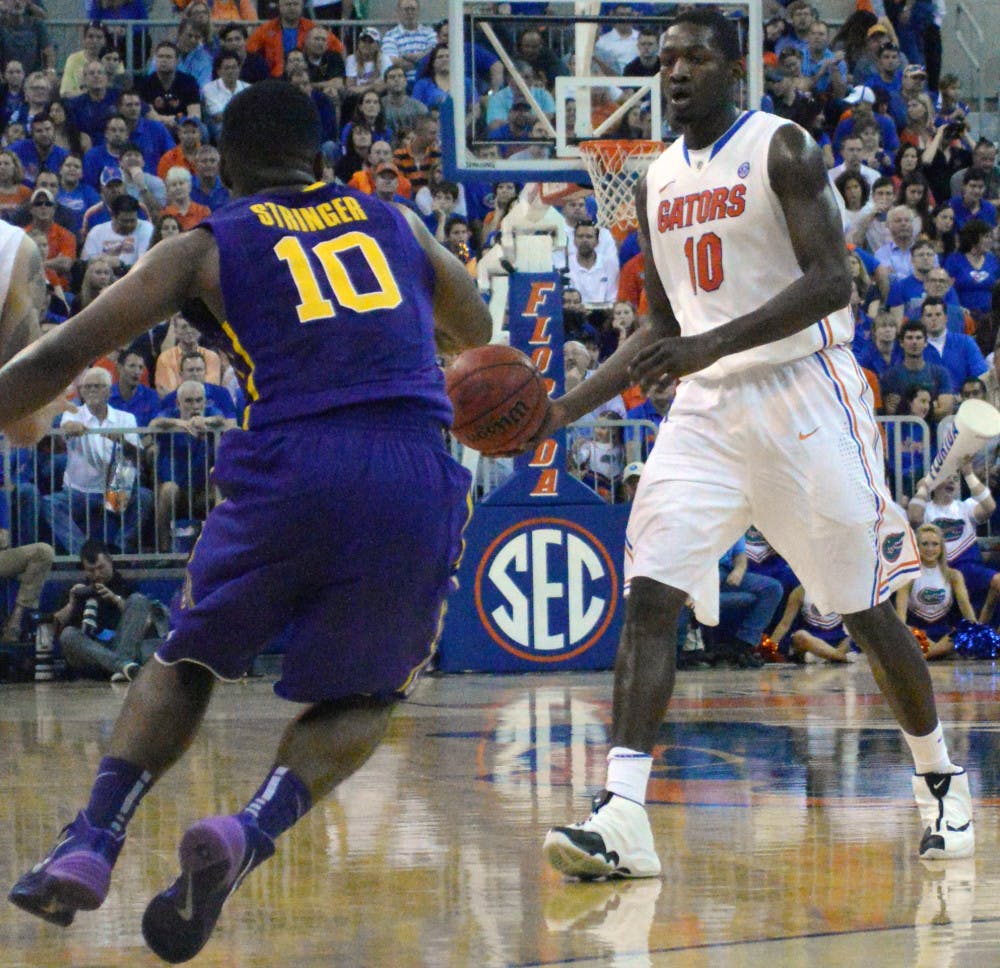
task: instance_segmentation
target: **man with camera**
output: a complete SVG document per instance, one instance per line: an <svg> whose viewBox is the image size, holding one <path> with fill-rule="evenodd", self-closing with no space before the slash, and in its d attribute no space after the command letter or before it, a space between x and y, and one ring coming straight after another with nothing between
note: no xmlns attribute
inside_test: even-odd
<svg viewBox="0 0 1000 968"><path fill-rule="evenodd" d="M52 616L59 630L59 644L68 667L80 671L83 675L109 676L112 682L131 681L143 661L143 639L150 622L152 603L116 571L108 546L99 540L92 539L85 542L80 552L80 564L86 580L71 586L67 603Z"/></svg>

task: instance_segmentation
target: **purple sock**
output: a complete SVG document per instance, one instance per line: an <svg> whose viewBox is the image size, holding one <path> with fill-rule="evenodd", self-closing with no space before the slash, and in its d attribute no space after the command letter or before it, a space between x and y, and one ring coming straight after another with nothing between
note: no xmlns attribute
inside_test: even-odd
<svg viewBox="0 0 1000 968"><path fill-rule="evenodd" d="M312 806L311 794L303 781L287 767L275 767L249 803L239 815L245 819L252 819L260 829L273 840L299 820Z"/></svg>
<svg viewBox="0 0 1000 968"><path fill-rule="evenodd" d="M137 766L121 759L104 757L101 761L85 814L92 826L109 829L116 834L122 834L143 797L152 785L152 775Z"/></svg>

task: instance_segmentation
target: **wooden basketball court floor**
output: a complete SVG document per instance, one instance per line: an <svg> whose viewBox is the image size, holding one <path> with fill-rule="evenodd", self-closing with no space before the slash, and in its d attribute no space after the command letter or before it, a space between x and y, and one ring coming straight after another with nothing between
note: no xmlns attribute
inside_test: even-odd
<svg viewBox="0 0 1000 968"><path fill-rule="evenodd" d="M654 966L803 968L1000 966L1000 762L996 754L999 671L991 662L935 665L933 675L954 759L969 768L977 800L978 856L969 862L921 863L916 856L920 822L911 798L909 759L864 661L851 667L771 666L762 670L682 672L657 752L649 809L664 870L660 880L584 884L565 881L545 866L538 847L548 825L582 818L604 777L610 673L427 678L395 718L388 740L364 769L306 817L230 901L212 940L193 965L232 968L394 966ZM263 776L281 726L292 708L273 697L268 680L219 687L203 731L185 760L147 797L134 822L106 905L63 931L0 904L0 967L140 968L160 963L143 945L139 925L146 900L176 876L176 839L193 818L239 808ZM123 694L102 683L3 686L0 695L0 880L4 888L48 850L58 829L82 801Z"/></svg>

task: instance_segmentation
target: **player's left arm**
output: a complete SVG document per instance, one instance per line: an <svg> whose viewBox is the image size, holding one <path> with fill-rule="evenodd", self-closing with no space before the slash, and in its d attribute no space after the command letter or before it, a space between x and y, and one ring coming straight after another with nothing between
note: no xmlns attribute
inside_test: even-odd
<svg viewBox="0 0 1000 968"><path fill-rule="evenodd" d="M771 185L782 207L796 259L803 275L753 311L697 336L658 342L641 353L634 362L632 373L644 386L667 377L679 377L706 368L723 357L782 339L802 330L848 304L851 285L842 226L819 147L800 127L785 124L775 132L769 148L768 173Z"/></svg>
<svg viewBox="0 0 1000 968"><path fill-rule="evenodd" d="M221 313L221 298L217 295L218 251L213 236L205 230L193 231L163 241L143 256L127 275L113 284L79 314L23 349L0 369L0 428L6 429L55 398L94 359L128 343L154 325L177 312L186 297L201 296L213 312Z"/></svg>

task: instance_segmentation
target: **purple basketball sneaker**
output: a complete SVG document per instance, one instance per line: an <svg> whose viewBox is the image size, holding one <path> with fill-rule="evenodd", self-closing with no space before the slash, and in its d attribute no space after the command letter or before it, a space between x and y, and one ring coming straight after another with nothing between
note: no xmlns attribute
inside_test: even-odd
<svg viewBox="0 0 1000 968"><path fill-rule="evenodd" d="M54 924L65 927L71 924L77 910L95 910L103 903L109 888L111 872L125 839L124 834L117 835L106 829L92 826L82 810L73 822L63 829L58 843L48 856L18 880L9 894L9 900L24 910Z"/></svg>
<svg viewBox="0 0 1000 968"><path fill-rule="evenodd" d="M183 834L179 849L182 873L172 886L152 899L146 909L142 923L142 931L147 944L159 957L170 963L180 963L192 959L208 941L225 902L251 870L274 853L274 842L254 824L244 822L234 816L219 816L199 820Z"/></svg>

